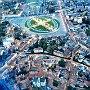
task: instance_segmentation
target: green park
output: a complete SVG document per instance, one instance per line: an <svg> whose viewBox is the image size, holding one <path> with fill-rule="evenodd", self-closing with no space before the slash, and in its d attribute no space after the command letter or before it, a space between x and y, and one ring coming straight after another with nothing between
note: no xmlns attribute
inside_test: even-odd
<svg viewBox="0 0 90 90"><path fill-rule="evenodd" d="M43 16L39 16L41 17L33 17L29 19L25 22L25 27L31 31L37 33L46 33L53 32L57 31L60 26L60 22L56 19L51 17Z"/></svg>

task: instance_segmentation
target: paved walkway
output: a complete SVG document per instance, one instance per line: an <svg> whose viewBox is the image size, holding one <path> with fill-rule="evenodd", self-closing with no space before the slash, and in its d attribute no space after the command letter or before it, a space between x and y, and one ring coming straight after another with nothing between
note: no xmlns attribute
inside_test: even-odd
<svg viewBox="0 0 90 90"><path fill-rule="evenodd" d="M60 14L57 14L55 15L55 18L57 18L58 21L60 21L60 28L58 28L58 30L56 32L50 32L50 33L39 33L39 35L41 35L42 37L47 37L47 36L60 36L60 35L65 35L66 32L68 32L65 30L65 27L62 20L62 17L60 17ZM6 20L8 20L12 24L17 26L17 25L20 26L21 28L23 28L24 31L28 32L28 33L33 34L35 35L36 34L35 32L32 32L25 27L25 22L31 18L32 18L32 16L31 17L6 18ZM48 16L52 16L52 14L48 14ZM40 16L45 16L45 15L40 15ZM47 15L46 15L47 16Z"/></svg>

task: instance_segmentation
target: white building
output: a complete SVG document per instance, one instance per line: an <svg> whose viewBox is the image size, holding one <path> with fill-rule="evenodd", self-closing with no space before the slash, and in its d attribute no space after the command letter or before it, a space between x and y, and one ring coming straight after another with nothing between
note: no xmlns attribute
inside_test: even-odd
<svg viewBox="0 0 90 90"><path fill-rule="evenodd" d="M75 17L74 20L75 21L79 23L82 23L82 17Z"/></svg>
<svg viewBox="0 0 90 90"><path fill-rule="evenodd" d="M45 87L46 85L46 79L44 78L34 77L33 82L33 86L36 87L41 87L41 86Z"/></svg>
<svg viewBox="0 0 90 90"><path fill-rule="evenodd" d="M63 57L63 53L59 51L55 50L54 50L53 54L57 56Z"/></svg>
<svg viewBox="0 0 90 90"><path fill-rule="evenodd" d="M42 53L43 52L43 48L39 47L38 48L34 48L34 53Z"/></svg>

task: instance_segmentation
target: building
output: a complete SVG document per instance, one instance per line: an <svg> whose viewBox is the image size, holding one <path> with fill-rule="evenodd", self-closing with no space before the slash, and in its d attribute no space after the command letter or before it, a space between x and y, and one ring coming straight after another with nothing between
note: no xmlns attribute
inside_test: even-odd
<svg viewBox="0 0 90 90"><path fill-rule="evenodd" d="M63 57L63 53L59 51L55 50L54 50L53 54L57 56Z"/></svg>
<svg viewBox="0 0 90 90"><path fill-rule="evenodd" d="M39 47L38 48L34 48L34 53L43 53L43 48Z"/></svg>

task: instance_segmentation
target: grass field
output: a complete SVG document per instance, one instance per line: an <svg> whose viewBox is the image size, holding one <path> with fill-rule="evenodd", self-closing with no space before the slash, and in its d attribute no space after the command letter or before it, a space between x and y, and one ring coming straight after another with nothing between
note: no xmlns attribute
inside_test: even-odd
<svg viewBox="0 0 90 90"><path fill-rule="evenodd" d="M52 21L50 21L48 22L47 23L54 27L54 25Z"/></svg>
<svg viewBox="0 0 90 90"><path fill-rule="evenodd" d="M43 31L47 30L44 26L40 25L35 27L35 28L39 29Z"/></svg>
<svg viewBox="0 0 90 90"><path fill-rule="evenodd" d="M29 28L28 24L27 26L27 20L25 23L25 27Z"/></svg>
<svg viewBox="0 0 90 90"><path fill-rule="evenodd" d="M37 33L47 33L53 31L51 30L50 30L41 24L38 24L35 20L31 19L32 20L27 20L25 23L25 27L26 27L31 31ZM44 20L48 21L45 19L51 19L47 22L45 23L47 23L54 28L58 28L57 29L60 27L60 22L56 19L52 19L51 17L45 16L47 17L37 17L40 19L44 21ZM35 27L32 26L35 25ZM28 24L28 22L29 22L29 23ZM30 25L29 26L29 24L30 24ZM56 24L57 24L57 25L56 26Z"/></svg>
<svg viewBox="0 0 90 90"><path fill-rule="evenodd" d="M38 23L37 22L33 20L30 21L31 25Z"/></svg>
<svg viewBox="0 0 90 90"><path fill-rule="evenodd" d="M58 29L60 26L60 22L56 19L54 19L57 23L58 25Z"/></svg>

